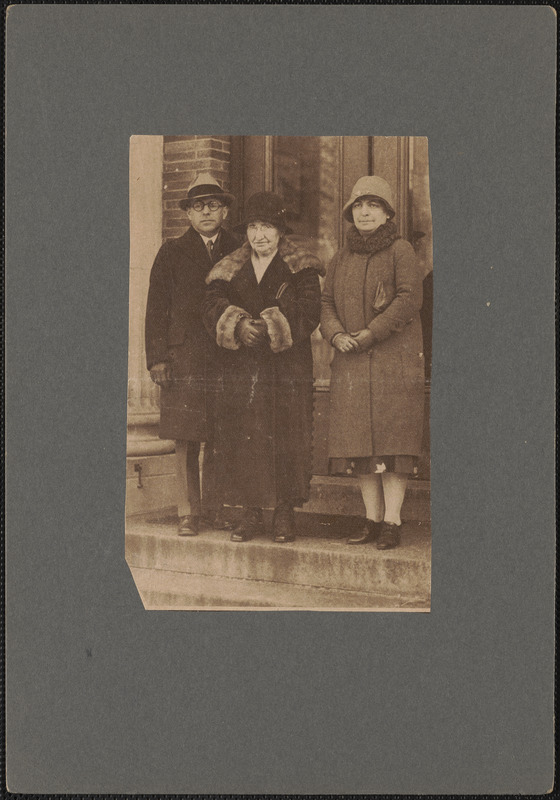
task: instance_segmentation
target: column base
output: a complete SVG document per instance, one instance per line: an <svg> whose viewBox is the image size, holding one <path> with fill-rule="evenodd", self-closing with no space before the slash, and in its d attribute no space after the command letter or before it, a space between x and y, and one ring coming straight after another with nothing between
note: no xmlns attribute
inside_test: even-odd
<svg viewBox="0 0 560 800"><path fill-rule="evenodd" d="M134 415L129 418L127 433L127 457L138 457L152 455L162 455L173 453L175 448L174 441L160 439L158 434L159 414L147 414L143 415Z"/></svg>

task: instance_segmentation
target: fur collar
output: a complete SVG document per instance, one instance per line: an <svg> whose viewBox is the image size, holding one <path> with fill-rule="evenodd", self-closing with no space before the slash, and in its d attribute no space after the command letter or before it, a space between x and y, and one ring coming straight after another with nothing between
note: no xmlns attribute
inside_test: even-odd
<svg viewBox="0 0 560 800"><path fill-rule="evenodd" d="M312 268L321 275L325 274L324 266L318 258L308 250L298 246L286 237L282 237L279 244L278 253L287 265L292 273L296 273L306 268ZM214 280L223 280L229 283L251 256L251 247L247 241L242 246L219 261L212 269L206 278L207 285Z"/></svg>
<svg viewBox="0 0 560 800"><path fill-rule="evenodd" d="M375 230L369 237L363 237L353 225L348 232L347 239L348 246L352 252L372 255L391 246L397 239L401 238L396 231L396 225L392 221L388 221Z"/></svg>

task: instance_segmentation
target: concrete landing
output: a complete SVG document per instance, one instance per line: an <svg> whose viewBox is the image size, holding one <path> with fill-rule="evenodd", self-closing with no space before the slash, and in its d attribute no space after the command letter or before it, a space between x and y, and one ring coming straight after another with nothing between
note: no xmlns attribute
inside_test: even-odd
<svg viewBox="0 0 560 800"><path fill-rule="evenodd" d="M176 532L176 516L172 514L139 515L127 518L126 541L126 557L145 607L151 609L210 609L411 610L428 611L430 604L430 534L428 524L415 520L403 524L401 547L394 550L378 551L373 544L353 547L346 544L346 537L355 530L357 519L299 513L295 517L299 536L293 544L275 544L268 533L247 543L232 543L226 531L203 531L196 537L179 537Z"/></svg>
<svg viewBox="0 0 560 800"><path fill-rule="evenodd" d="M346 591L304 586L180 573L131 567L131 573L147 610L186 610L193 609L216 610L295 610L364 611L429 610L422 598L408 598L369 592Z"/></svg>

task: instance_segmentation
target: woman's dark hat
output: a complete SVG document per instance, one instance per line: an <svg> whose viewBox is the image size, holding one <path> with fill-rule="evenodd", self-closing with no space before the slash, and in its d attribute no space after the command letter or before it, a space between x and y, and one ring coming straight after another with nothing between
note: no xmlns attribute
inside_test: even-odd
<svg viewBox="0 0 560 800"><path fill-rule="evenodd" d="M278 228L284 234L289 234L294 231L286 225L286 218L287 212L282 198L278 195L272 192L259 192L252 195L247 202L244 210L243 221L233 229L237 233L245 233L248 223L257 221L264 222L271 224Z"/></svg>
<svg viewBox="0 0 560 800"><path fill-rule="evenodd" d="M213 196L220 199L228 206L235 200L235 195L225 191L210 173L199 173L195 179L188 188L187 197L179 201L179 207L184 210L188 209L193 201Z"/></svg>

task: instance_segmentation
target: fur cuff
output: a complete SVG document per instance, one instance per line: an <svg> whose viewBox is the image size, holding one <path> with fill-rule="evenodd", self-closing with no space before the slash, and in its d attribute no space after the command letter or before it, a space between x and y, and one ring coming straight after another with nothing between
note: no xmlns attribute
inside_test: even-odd
<svg viewBox="0 0 560 800"><path fill-rule="evenodd" d="M275 353L281 352L290 348L293 343L290 326L287 319L278 307L274 306L261 311L260 316L266 323L269 337L271 350Z"/></svg>
<svg viewBox="0 0 560 800"><path fill-rule="evenodd" d="M248 318L250 315L243 309L233 305L229 305L225 310L219 319L216 325L216 340L218 345L226 349L235 350L240 349L240 344L237 340L235 334L235 330L238 323L242 318Z"/></svg>

